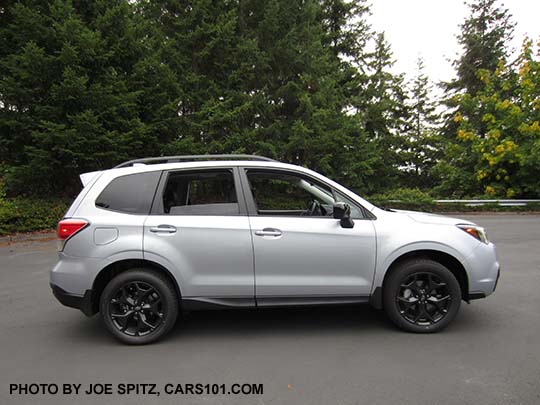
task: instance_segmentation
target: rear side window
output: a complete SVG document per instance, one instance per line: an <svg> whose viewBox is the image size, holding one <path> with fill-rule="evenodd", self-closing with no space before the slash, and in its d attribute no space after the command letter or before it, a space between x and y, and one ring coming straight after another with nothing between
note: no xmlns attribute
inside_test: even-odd
<svg viewBox="0 0 540 405"><path fill-rule="evenodd" d="M96 200L95 205L100 208L132 214L148 214L150 209L157 185L161 172L156 171L129 175L118 177L111 181L101 193Z"/></svg>
<svg viewBox="0 0 540 405"><path fill-rule="evenodd" d="M165 214L176 215L234 215L239 214L239 208L234 179L232 171L225 169L220 169L194 173L178 172L171 172L168 177L163 194L163 209Z"/></svg>

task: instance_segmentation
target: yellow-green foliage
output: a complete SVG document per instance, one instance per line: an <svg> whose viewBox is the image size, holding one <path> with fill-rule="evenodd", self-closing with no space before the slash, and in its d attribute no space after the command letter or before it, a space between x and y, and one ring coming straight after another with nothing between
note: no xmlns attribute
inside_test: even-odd
<svg viewBox="0 0 540 405"><path fill-rule="evenodd" d="M466 155L474 160L474 180L478 182L478 190L491 197L510 198L517 196L538 196L540 192L540 98L540 53L534 54L532 41L526 39L521 53L518 68L502 65L492 73L480 70L479 75L485 87L475 96L464 95L459 99L461 110L452 120L459 124L456 135L457 143L450 151L458 161L459 156ZM481 127L474 119L481 112Z"/></svg>

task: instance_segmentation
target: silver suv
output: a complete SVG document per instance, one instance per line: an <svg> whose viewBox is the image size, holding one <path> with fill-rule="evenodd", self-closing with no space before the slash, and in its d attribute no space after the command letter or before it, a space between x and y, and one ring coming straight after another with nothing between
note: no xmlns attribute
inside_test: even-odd
<svg viewBox="0 0 540 405"><path fill-rule="evenodd" d="M411 332L436 332L447 326L457 314L461 302L484 297L494 292L500 274L495 249L482 228L468 221L428 214L380 209L330 179L305 168L251 155L208 155L149 158L126 162L112 169L80 175L84 187L58 225L59 259L50 276L53 293L62 304L81 309L88 317L99 311L108 330L124 343L143 344L157 340L170 331L181 311L225 307L236 308L367 303L384 310L398 327Z"/></svg>

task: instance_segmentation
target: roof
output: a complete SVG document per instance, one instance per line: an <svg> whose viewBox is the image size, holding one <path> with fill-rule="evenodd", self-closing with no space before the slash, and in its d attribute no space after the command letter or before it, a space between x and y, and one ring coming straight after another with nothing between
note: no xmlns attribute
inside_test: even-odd
<svg viewBox="0 0 540 405"><path fill-rule="evenodd" d="M162 162L167 163L178 162L201 161L220 161L224 160L259 161L276 162L275 160L270 158L256 155L240 154L208 154L204 155L186 155L168 156L152 157L136 159L124 162L114 167L115 168L119 168L132 166L136 164L144 164Z"/></svg>

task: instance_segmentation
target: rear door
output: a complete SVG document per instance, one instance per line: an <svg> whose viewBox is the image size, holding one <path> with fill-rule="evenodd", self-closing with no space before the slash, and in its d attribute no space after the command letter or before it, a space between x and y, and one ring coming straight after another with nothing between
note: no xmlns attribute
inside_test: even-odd
<svg viewBox="0 0 540 405"><path fill-rule="evenodd" d="M214 303L245 306L254 305L254 278L252 242L244 198L238 185L238 170L232 167L192 170L179 170L164 172L154 200L151 214L146 220L144 226L144 254L146 259L160 261L173 269L178 280L183 299Z"/></svg>

